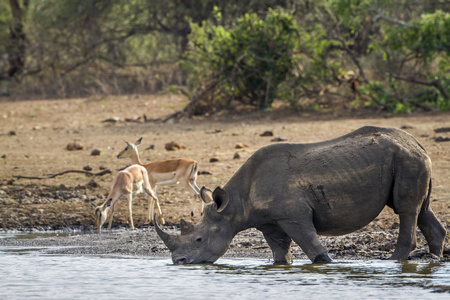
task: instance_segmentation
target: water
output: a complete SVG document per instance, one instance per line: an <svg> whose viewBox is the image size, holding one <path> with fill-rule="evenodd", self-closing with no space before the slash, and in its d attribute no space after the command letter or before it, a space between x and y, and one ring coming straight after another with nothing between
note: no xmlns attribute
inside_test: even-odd
<svg viewBox="0 0 450 300"><path fill-rule="evenodd" d="M384 261L340 261L324 265L313 265L308 261L296 261L292 266L273 266L268 261L259 259L231 259L223 258L211 265L173 265L169 258L89 256L45 255L40 248L21 248L1 247L0 252L0 299L81 299L187 299L340 299L344 297L350 299L450 299L450 263L427 263Z"/></svg>

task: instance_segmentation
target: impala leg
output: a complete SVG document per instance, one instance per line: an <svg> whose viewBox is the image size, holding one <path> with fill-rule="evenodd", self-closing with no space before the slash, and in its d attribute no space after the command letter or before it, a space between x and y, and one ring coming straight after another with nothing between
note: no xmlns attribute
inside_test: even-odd
<svg viewBox="0 0 450 300"><path fill-rule="evenodd" d="M134 229L134 226L132 212L132 193L131 193L127 195L128 203L129 216L130 220L131 229Z"/></svg>
<svg viewBox="0 0 450 300"><path fill-rule="evenodd" d="M163 217L162 216L162 212L160 207L159 200L154 191L152 190L154 189L146 189L146 191L150 198L149 199L149 215L148 217L149 223L152 219L154 223L155 222L157 221L153 220L154 212L154 205L156 201L156 203L158 210L159 213L161 217L161 223L165 225L165 221Z"/></svg>
<svg viewBox="0 0 450 300"><path fill-rule="evenodd" d="M148 218L149 219L147 219L150 224L151 221L155 222L155 220L153 220L154 212L154 208L156 195L156 191L157 187L156 184L154 184L150 183L150 189L146 191L149 196L149 205L148 212L149 210ZM144 187L145 189L145 186Z"/></svg>
<svg viewBox="0 0 450 300"><path fill-rule="evenodd" d="M113 217L114 216L115 204L116 203L112 204L110 211L110 217L108 225L108 229L111 229Z"/></svg>
<svg viewBox="0 0 450 300"><path fill-rule="evenodd" d="M162 215L162 212L160 207L159 200L160 199L156 198L155 199L159 213L161 217L161 223L164 224L165 224L165 221ZM156 222L155 219L154 222Z"/></svg>
<svg viewBox="0 0 450 300"><path fill-rule="evenodd" d="M154 212L154 207L155 201L153 197L149 196L148 201L148 215L147 222L155 221L151 218L153 218Z"/></svg>
<svg viewBox="0 0 450 300"><path fill-rule="evenodd" d="M198 197L203 204L203 201L200 196L200 190L196 184L195 181L196 175L195 177L191 177L185 186L186 189L190 189L194 198L191 210L191 216L194 216L194 212L196 204L197 198ZM202 207L201 216L203 213L203 205Z"/></svg>
<svg viewBox="0 0 450 300"><path fill-rule="evenodd" d="M191 212L191 216L194 216L194 212L196 204L197 198L195 194L193 197L194 199L192 203Z"/></svg>

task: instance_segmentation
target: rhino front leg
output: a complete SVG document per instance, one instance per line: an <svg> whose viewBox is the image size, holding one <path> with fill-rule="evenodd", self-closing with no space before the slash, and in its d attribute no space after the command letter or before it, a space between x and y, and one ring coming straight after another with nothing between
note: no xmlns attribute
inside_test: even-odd
<svg viewBox="0 0 450 300"><path fill-rule="evenodd" d="M299 245L308 257L313 263L326 263L332 261L327 253L327 249L321 245L315 228L312 221L306 220L301 220L297 222L287 221L283 221L279 222L279 226Z"/></svg>
<svg viewBox="0 0 450 300"><path fill-rule="evenodd" d="M273 253L274 264L288 264L292 263L291 244L292 240L282 229L277 226L273 225L265 225L258 228L263 234L265 238Z"/></svg>

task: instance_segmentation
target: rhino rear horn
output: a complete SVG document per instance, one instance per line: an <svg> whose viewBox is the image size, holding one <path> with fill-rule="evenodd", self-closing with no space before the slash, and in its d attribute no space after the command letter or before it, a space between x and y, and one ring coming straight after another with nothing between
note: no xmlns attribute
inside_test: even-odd
<svg viewBox="0 0 450 300"><path fill-rule="evenodd" d="M224 210L227 206L229 202L229 198L227 192L221 188L219 187L217 187L214 191L212 195L213 199L217 206L217 212L220 212Z"/></svg>
<svg viewBox="0 0 450 300"><path fill-rule="evenodd" d="M158 235L169 249L172 252L176 250L179 246L180 242L180 237L176 235L169 234L163 231L159 226L157 221L156 220L156 214L155 212L154 217L155 229Z"/></svg>
<svg viewBox="0 0 450 300"><path fill-rule="evenodd" d="M188 222L183 219L181 219L180 222L181 235L187 234L189 231L193 229L194 225L192 223Z"/></svg>

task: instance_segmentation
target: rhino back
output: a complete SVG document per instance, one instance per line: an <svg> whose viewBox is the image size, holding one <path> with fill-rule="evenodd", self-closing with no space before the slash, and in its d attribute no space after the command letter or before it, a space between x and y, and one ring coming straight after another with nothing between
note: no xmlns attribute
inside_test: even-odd
<svg viewBox="0 0 450 300"><path fill-rule="evenodd" d="M295 218L308 209L312 208L315 227L320 234L337 235L351 232L364 226L376 217L391 198L396 168L407 168L412 173L427 168L428 157L422 147L412 136L401 130L375 127L363 127L342 137L318 143L304 144L277 144L266 146L255 152L236 174L236 181L230 180L228 189L240 191L239 198L252 223L272 222L287 218Z"/></svg>

